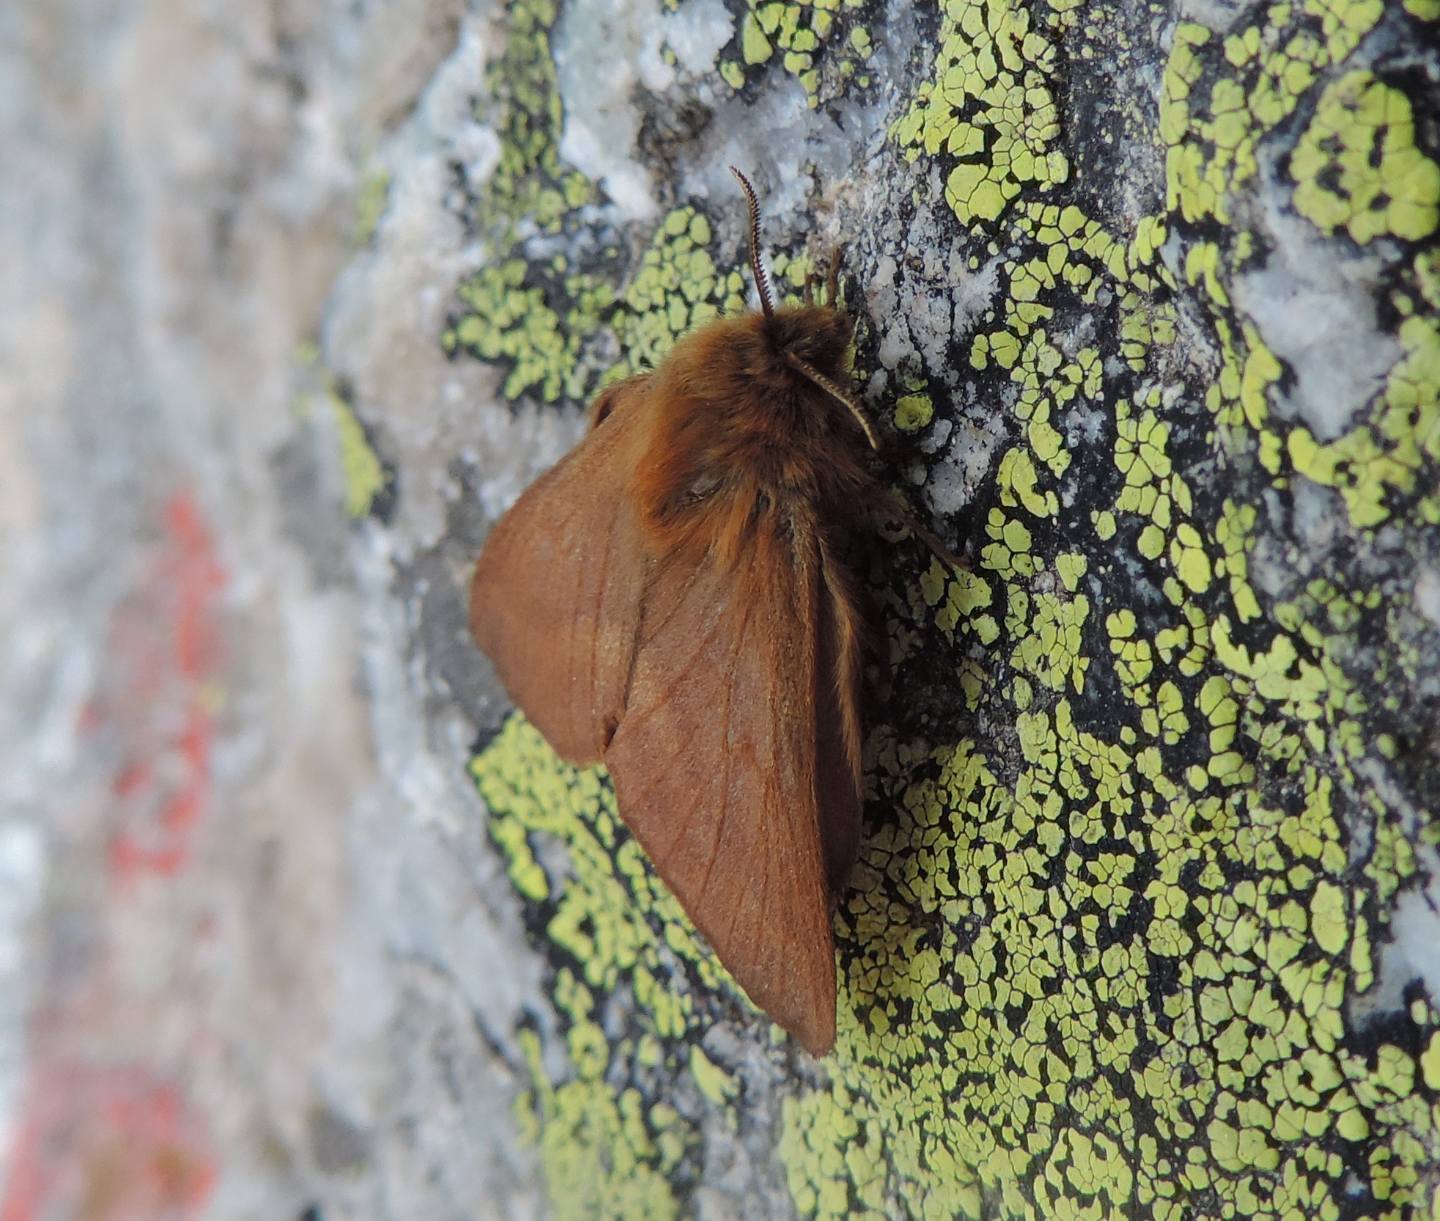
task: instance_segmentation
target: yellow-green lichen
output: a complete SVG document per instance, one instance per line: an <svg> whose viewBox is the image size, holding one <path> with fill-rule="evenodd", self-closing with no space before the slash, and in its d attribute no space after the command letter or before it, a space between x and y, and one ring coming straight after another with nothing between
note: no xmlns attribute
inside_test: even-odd
<svg viewBox="0 0 1440 1221"><path fill-rule="evenodd" d="M743 308L744 283L738 270L718 272L712 253L714 238L708 219L689 205L670 212L661 222L633 277L619 298L604 280L587 274L567 274L563 259L538 266L516 257L483 268L459 287L463 310L442 335L444 348L510 366L503 393L511 400L529 392L546 401L583 401L601 384L653 366L679 336L707 319ZM623 358L603 366L586 357L587 346L602 325L609 325Z"/></svg>
<svg viewBox="0 0 1440 1221"><path fill-rule="evenodd" d="M1415 120L1408 96L1365 71L1351 71L1333 83L1322 93L1315 115L1298 142L1290 161L1296 208L1326 234L1343 227L1356 242L1363 243L1388 234L1407 239L1423 239L1435 229L1440 202L1440 168L1415 145Z"/></svg>
<svg viewBox="0 0 1440 1221"><path fill-rule="evenodd" d="M929 395L921 393L913 393L900 396L895 403L895 427L902 432L917 432L928 426L933 417L933 405Z"/></svg>
<svg viewBox="0 0 1440 1221"><path fill-rule="evenodd" d="M523 259L511 259L484 267L459 287L459 298L465 310L441 338L446 349L462 348L482 360L504 363L510 367L502 392L511 401L529 392L546 401L583 399L594 382L597 372L580 358L588 324L594 326L608 305L608 289L583 277L573 277L564 287L569 306L564 322L550 303L545 287L527 281L531 269Z"/></svg>
<svg viewBox="0 0 1440 1221"><path fill-rule="evenodd" d="M478 118L495 126L500 136L500 160L483 188L477 216L482 224L494 230L498 242L509 242L522 219L543 229L554 229L567 212L591 200L595 190L584 176L561 165L558 151L564 116L550 50L550 32L558 15L555 0L510 0L506 15L504 51L487 69Z"/></svg>
<svg viewBox="0 0 1440 1221"><path fill-rule="evenodd" d="M521 1031L518 1038L536 1086L529 1096L533 1119L525 1121L537 1138L547 1177L551 1215L564 1219L619 1217L664 1221L683 1215L670 1181L675 1169L690 1150L674 1110L662 1102L650 1102L638 1088L613 1089L603 1078L612 1061L605 1033L587 1016L570 1027L569 1041L574 1077L553 1084L544 1069L537 1039L530 1031Z"/></svg>
<svg viewBox="0 0 1440 1221"><path fill-rule="evenodd" d="M821 58L835 47L847 47L852 54L842 54L835 60L838 79L837 92L844 89L844 83L856 78L857 67L874 53L872 34L864 25L852 24L846 11L861 7L861 0L748 0L737 34L739 60L726 60L720 74L732 88L742 88L747 72L775 61L802 86L812 109L832 95L822 76Z"/></svg>
<svg viewBox="0 0 1440 1221"><path fill-rule="evenodd" d="M744 283L739 269L719 271L713 255L714 237L710 221L691 206L674 210L662 220L632 279L619 297L619 308L612 321L623 357L610 376L620 376L656 365L676 339L692 328L722 313L736 312L744 307ZM777 263L777 279L784 263Z"/></svg>
<svg viewBox="0 0 1440 1221"><path fill-rule="evenodd" d="M925 82L892 133L910 158L943 154L947 170L946 199L962 222L996 219L1022 191L1033 192L1068 180L1069 165L1057 142L1060 121L1046 79L1055 62L1055 47L1032 25L1029 10L1007 0L983 0L975 4L954 0L945 6L933 80Z"/></svg>
<svg viewBox="0 0 1440 1221"><path fill-rule="evenodd" d="M732 1101L737 1092L737 1086L733 1077L715 1064L697 1045L691 1048L689 1068L701 1092L715 1105L724 1105Z"/></svg>
<svg viewBox="0 0 1440 1221"><path fill-rule="evenodd" d="M390 486L391 476L375 451L351 405L339 394L332 390L325 394L325 400L332 414L338 439L347 515L356 519L367 516Z"/></svg>
<svg viewBox="0 0 1440 1221"><path fill-rule="evenodd" d="M1397 333L1405 356L1391 368L1375 416L1331 443L1321 445L1305 427L1294 427L1287 440L1289 458L1298 472L1320 484L1338 489L1356 526L1372 528L1389 518L1392 497L1412 494L1428 477L1432 480L1440 455L1440 322L1433 316L1415 316L1403 320Z"/></svg>
<svg viewBox="0 0 1440 1221"><path fill-rule="evenodd" d="M1260 9L1257 23L1232 30L1222 42L1199 24L1182 23L1176 30L1162 88L1160 133L1167 145L1167 203L1189 222L1209 215L1228 222L1230 193L1250 182L1256 172L1258 142L1292 113L1319 73L1348 54L1381 15L1381 0L1354 0L1337 4L1309 0L1305 3ZM1207 73L1207 66L1218 58L1226 62L1226 71Z"/></svg>
<svg viewBox="0 0 1440 1221"><path fill-rule="evenodd" d="M566 1032L570 1076L552 1081L535 1046L531 1056L533 1110L552 1207L563 1216L673 1216L680 1211L668 1178L698 1138L694 1125L667 1108L661 1115L637 1085L615 1084L643 1076L642 1066L676 1054L659 1050L682 1039L692 1022L687 989L677 987L677 974L689 969L706 989L725 988L725 976L702 949L691 927L616 820L611 792L595 772L560 768L535 729L514 718L473 765L477 786L492 811L490 834L508 859L511 877L520 893L544 910L546 936L569 964L558 969L551 995ZM598 997L627 988L649 1027L617 1039L608 1038L594 1020ZM703 1092L718 1101L727 1094L726 1074L705 1058L690 1056L675 1065L692 1071ZM565 847L570 878L548 879L529 844L541 835ZM522 1032L521 1039L533 1047L533 1036Z"/></svg>

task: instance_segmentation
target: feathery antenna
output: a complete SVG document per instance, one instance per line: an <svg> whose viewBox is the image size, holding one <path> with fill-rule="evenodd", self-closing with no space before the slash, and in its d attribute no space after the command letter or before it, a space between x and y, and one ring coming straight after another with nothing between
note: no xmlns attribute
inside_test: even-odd
<svg viewBox="0 0 1440 1221"><path fill-rule="evenodd" d="M747 177L736 166L730 165L729 170L739 182L747 199L750 229L749 249L751 265L761 303L763 313L767 319L773 317L774 312L768 279L760 258L759 247L759 236L760 220L757 196Z"/></svg>
<svg viewBox="0 0 1440 1221"><path fill-rule="evenodd" d="M768 279L759 255L759 208L756 194L749 180L737 167L729 165L730 171L739 182L747 200L750 226L750 261L764 315L768 319L775 316ZM784 360L814 384L848 409L864 433L872 449L880 450L879 440L872 424L857 404L833 381L808 362L791 352L785 352ZM831 268L832 282L838 277L838 259Z"/></svg>
<svg viewBox="0 0 1440 1221"><path fill-rule="evenodd" d="M785 352L783 357L790 365L848 409L863 431L872 449L879 451L880 446L878 437L873 426L861 409L837 384L800 357L790 352Z"/></svg>

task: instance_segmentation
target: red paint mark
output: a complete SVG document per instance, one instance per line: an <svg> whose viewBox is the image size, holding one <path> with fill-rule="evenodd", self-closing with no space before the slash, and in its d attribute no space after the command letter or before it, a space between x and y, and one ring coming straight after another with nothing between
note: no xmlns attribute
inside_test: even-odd
<svg viewBox="0 0 1440 1221"><path fill-rule="evenodd" d="M187 722L166 745L167 783L156 784L151 763L133 764L124 769L119 780L128 782L123 791L117 787L116 794L122 805L140 805L147 811L143 817L126 819L132 824L121 829L112 839L108 855L113 875L125 882L143 873L174 875L187 861L191 835L200 821L209 796L211 719L203 709L192 706L187 712Z"/></svg>
<svg viewBox="0 0 1440 1221"><path fill-rule="evenodd" d="M179 605L174 627L174 657L182 674L193 679L202 679L216 652L216 635L210 612L213 596L224 583L224 574L214 557L213 542L192 498L183 493L173 496L165 505L164 518L170 540L174 545L172 581Z"/></svg>
<svg viewBox="0 0 1440 1221"><path fill-rule="evenodd" d="M38 1221L43 1217L64 1217L82 1221L157 1221L161 1218L183 1219L196 1215L209 1200L219 1173L204 1122L174 1086L138 1068L104 1069L73 1067L43 1073L31 1091L19 1134L11 1153L9 1178L0 1201L0 1221Z"/></svg>
<svg viewBox="0 0 1440 1221"><path fill-rule="evenodd" d="M154 769L150 764L141 762L124 766L112 782L112 795L122 801L145 791L151 786L154 780Z"/></svg>
<svg viewBox="0 0 1440 1221"><path fill-rule="evenodd" d="M155 938L140 934L148 982L136 988L133 973L116 969L115 960L130 947L109 934L109 910L123 891L99 897L93 949L68 960L47 984L48 998L32 1020L31 1073L8 1162L0 1162L0 1221L185 1221L204 1210L214 1190L219 1163L204 1119L175 1084L148 1068L99 1066L93 1060L145 1040L160 1021L191 1030L205 1015L194 1010L182 956L166 963L163 978L154 969ZM105 820L95 838L107 843L111 876L122 884L141 876L174 875L189 862L197 832L214 800L213 749L222 655L220 596L226 578L194 496L183 491L161 505L155 539L138 567L131 591L110 613L99 680L76 722L104 778Z"/></svg>
<svg viewBox="0 0 1440 1221"><path fill-rule="evenodd" d="M107 637L106 666L99 689L82 714L82 729L107 739L118 759L110 786L115 805L108 855L112 877L125 884L143 875L174 875L188 863L194 834L210 803L213 713L221 648L217 604L225 579L212 538L193 496L184 490L167 499L160 511L161 538L136 590L114 610Z"/></svg>

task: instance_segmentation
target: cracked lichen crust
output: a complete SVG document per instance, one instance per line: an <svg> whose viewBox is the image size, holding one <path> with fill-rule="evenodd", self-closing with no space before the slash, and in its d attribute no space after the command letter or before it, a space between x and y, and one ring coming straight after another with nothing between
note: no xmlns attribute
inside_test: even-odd
<svg viewBox="0 0 1440 1221"><path fill-rule="evenodd" d="M441 339L448 352L460 351L509 368L503 394L512 401L526 394L546 402L585 402L600 386L656 364L677 335L708 319L744 307L740 272L719 273L710 248L713 239L709 220L689 205L672 210L662 221L631 282L619 293L591 272L569 272L567 256L558 255L539 265L517 257L483 268L459 287L460 308ZM603 322L622 355L603 364L588 347Z"/></svg>
<svg viewBox="0 0 1440 1221"><path fill-rule="evenodd" d="M867 744L867 833L851 890L838 912L839 1030L826 1089L797 1085L784 1101L778 1150L801 1215L1249 1217L1399 1216L1440 1206L1440 1017L1404 949L1438 930L1401 926L1395 912L1434 866L1440 786L1433 769L1440 633L1418 604L1417 573L1440 568L1440 338L1437 334L1434 79L1395 60L1393 46L1424 47L1416 6L1313 1L1225 10L1224 29L1156 14L1156 46L1142 46L1129 9L984 1L945 5L927 78L897 113L890 140L916 176L905 214L932 208L1000 278L992 306L950 342L949 365L906 371L889 412L920 447L960 414L956 375L999 418L1004 440L959 521L974 566L956 575L900 549L868 570L886 625L895 694ZM646 1209L684 1208L705 1123L754 1106L723 1059L689 1052L709 1023L744 1006L617 821L604 778L563 768L517 719L474 762L494 837L553 960L566 1070L533 1053L530 1108L558 1202L575 1189L597 1208L642 1183ZM676 334L739 300L739 278L720 274L707 218L692 206L668 215L603 315L626 355L619 372L660 356ZM1156 85L1128 117L1164 170L1149 212L1121 203L1100 176L1114 169L1069 134L1057 99L1149 68ZM1350 323L1322 352L1306 348L1283 307L1297 249L1323 303ZM536 359L564 398L581 317L554 307L559 345ZM1394 355L1376 377L1340 376L1368 346ZM1319 396L1307 359L1336 362ZM526 360L545 345L527 341L490 359ZM917 258L896 215L892 254ZM618 997L628 1021L601 1021Z"/></svg>
<svg viewBox="0 0 1440 1221"><path fill-rule="evenodd" d="M1362 244L1387 234L1410 239L1424 239L1435 229L1440 198L1440 168L1416 145L1415 119L1407 94L1377 79L1371 71L1358 70L1347 73L1324 88L1311 121L1293 151L1289 168L1296 185L1294 204L1299 212L1328 234L1343 226L1353 240Z"/></svg>
<svg viewBox="0 0 1440 1221"><path fill-rule="evenodd" d="M561 766L534 728L517 716L473 765L478 788L492 812L491 835L507 857L510 880L529 904L555 966L551 998L562 1021L566 1071L553 1077L534 1029L518 1032L533 1084L518 1102L517 1120L539 1143L554 1212L561 1217L677 1215L677 1190L693 1175L697 1128L652 1084L662 1074L693 1070L678 1048L691 1016L692 991L721 987L719 975L668 891L658 882L615 814L613 794L595 771L577 772ZM628 994L645 1021L610 1034L602 1013L616 994ZM570 876L551 879L532 847L542 838L565 847ZM708 1092L717 1091L724 1073L707 1062L694 1074Z"/></svg>
<svg viewBox="0 0 1440 1221"><path fill-rule="evenodd" d="M768 65L776 64L799 81L812 108L841 94L852 82L864 88L872 83L865 66L874 53L874 39L868 26L855 15L867 7L863 0L747 0L734 44L718 66L722 80L737 90ZM838 79L828 83L820 65L822 55L833 59Z"/></svg>
<svg viewBox="0 0 1440 1221"><path fill-rule="evenodd" d="M585 177L562 164L558 151L563 115L550 48L550 36L560 10L555 0L513 0L507 7L503 52L486 70L483 96L477 104L477 118L494 126L500 138L500 160L481 190L474 215L482 225L498 230L501 239L513 238L520 223L545 231L554 231L569 212L594 199L594 189Z"/></svg>

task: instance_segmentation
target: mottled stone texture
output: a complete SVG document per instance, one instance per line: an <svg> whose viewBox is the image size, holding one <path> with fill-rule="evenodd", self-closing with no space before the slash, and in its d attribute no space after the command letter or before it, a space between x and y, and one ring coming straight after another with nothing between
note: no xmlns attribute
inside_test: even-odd
<svg viewBox="0 0 1440 1221"><path fill-rule="evenodd" d="M536 1154L521 1145L510 1107L522 1082L513 1029L544 983L464 769L474 721L417 666L421 595L396 580L417 561L349 524L338 439L354 435L314 341L346 319L344 278L367 260L363 222L381 150L424 142L423 109L459 35L459 5L25 1L0 5L0 620L0 1154L0 1214L5 1220L198 1216L407 1218L533 1215L541 1209ZM493 379L435 374L442 307L463 271L461 223L436 224L403 259L390 313L416 337L371 354L436 438L435 497ZM410 153L405 188L429 192ZM442 159L432 185L437 214L447 178ZM419 512L410 494L395 519Z"/></svg>
<svg viewBox="0 0 1440 1221"><path fill-rule="evenodd" d="M1301 0L1288 4L643 0L363 3L12 0L0 17L0 993L0 1218L651 1216L1398 1217L1440 1208L1440 727L1440 9L1433 0ZM580 434L583 401L606 380L655 362L687 327L744 304L743 217L727 162L761 189L772 268L786 293L839 246L863 397L896 454L895 479L971 566L951 574L903 533L859 542L862 572L887 631L867 753L866 844L837 924L838 1048L816 1064L748 1008L619 824L604 773L566 769L509 706L463 629L466 572L491 521Z"/></svg>

